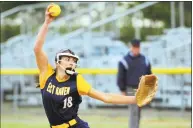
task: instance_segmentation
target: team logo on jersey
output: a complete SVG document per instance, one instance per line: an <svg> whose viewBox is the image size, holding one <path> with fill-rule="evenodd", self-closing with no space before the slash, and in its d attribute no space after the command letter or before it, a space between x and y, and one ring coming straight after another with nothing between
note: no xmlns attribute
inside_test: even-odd
<svg viewBox="0 0 193 128"><path fill-rule="evenodd" d="M50 82L48 86L47 87L46 91L52 94L59 95L68 95L70 92L70 87L57 87Z"/></svg>

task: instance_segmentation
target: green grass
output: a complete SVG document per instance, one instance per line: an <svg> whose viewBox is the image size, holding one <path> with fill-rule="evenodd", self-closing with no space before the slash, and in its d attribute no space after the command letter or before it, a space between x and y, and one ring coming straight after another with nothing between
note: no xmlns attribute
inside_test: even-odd
<svg viewBox="0 0 193 128"><path fill-rule="evenodd" d="M13 112L7 108L5 108L5 109L1 114L1 128L49 128L49 125L43 109L31 108L33 109L23 109L16 111L18 112ZM181 116L180 115L178 111L174 112L161 112L152 110L148 110L148 111L144 110L142 113L142 118L140 124L140 128L191 128L191 114L190 112L186 112L186 113L183 117ZM82 111L80 114L80 118L88 122L91 128L128 128L128 117L127 115L129 114L128 110L121 110L117 109L119 110L92 110Z"/></svg>
<svg viewBox="0 0 193 128"><path fill-rule="evenodd" d="M13 116L13 115L9 117L2 117L1 120L1 128L26 128L27 125L27 128L48 128L49 126L46 117L42 116L36 116L30 117L32 116L26 117L21 115ZM189 119L175 118L167 118L163 119L155 118L151 118L147 119L142 119L140 125L142 126L139 128L191 128L191 123ZM128 128L128 119L125 117L120 117L114 118L116 117L110 118L112 117L98 116L82 116L80 117L85 120L90 123L89 124L91 128Z"/></svg>
<svg viewBox="0 0 193 128"><path fill-rule="evenodd" d="M171 120L166 119L162 120L157 119L153 119L145 120L147 119L142 119L140 128L191 128L191 124L190 120L176 118L172 118ZM1 124L1 128L26 128L27 125L27 128L47 128L49 127L48 122L44 119L34 119L30 121L30 120L25 119L7 120L2 119ZM112 118L114 119L109 118L108 120L101 120L101 117L86 117L84 118L88 121L91 128L128 128L128 123L126 118L124 119L120 119Z"/></svg>

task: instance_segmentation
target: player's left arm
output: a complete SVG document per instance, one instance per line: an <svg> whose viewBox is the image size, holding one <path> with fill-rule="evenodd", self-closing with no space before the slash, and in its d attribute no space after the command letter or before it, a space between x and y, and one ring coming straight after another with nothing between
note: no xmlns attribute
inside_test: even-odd
<svg viewBox="0 0 193 128"><path fill-rule="evenodd" d="M135 96L125 96L117 94L104 93L96 90L92 88L88 82L81 76L83 75L78 74L77 79L77 85L78 91L80 95L88 95L88 96L93 98L104 102L104 103L119 104L136 104L136 100Z"/></svg>
<svg viewBox="0 0 193 128"><path fill-rule="evenodd" d="M119 104L136 104L136 100L135 96L125 96L117 94L104 93L96 90L92 88L91 89L88 93L88 96L93 97L91 98L97 99L104 102L104 103Z"/></svg>

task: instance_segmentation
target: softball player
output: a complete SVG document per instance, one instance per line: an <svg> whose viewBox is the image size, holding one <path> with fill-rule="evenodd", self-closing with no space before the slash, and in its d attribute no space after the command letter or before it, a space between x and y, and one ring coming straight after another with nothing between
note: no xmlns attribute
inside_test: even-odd
<svg viewBox="0 0 193 128"><path fill-rule="evenodd" d="M37 65L40 72L39 76L39 80L42 97L44 109L48 119L51 128L89 128L88 123L82 120L78 117L78 111L79 105L82 100L81 96L84 95L97 99L106 103L119 104L136 104L136 100L135 96L126 96L115 94L109 94L98 91L92 88L86 80L81 75L74 72L78 61L79 60L78 56L74 54L71 50L62 50L57 53L55 58L56 66L55 70L49 63L47 56L42 49L48 28L49 24L53 21L54 17L53 18L47 10L53 5L49 5L47 9L46 8L45 19L43 25L38 34L36 42L35 41L34 51L36 58Z"/></svg>

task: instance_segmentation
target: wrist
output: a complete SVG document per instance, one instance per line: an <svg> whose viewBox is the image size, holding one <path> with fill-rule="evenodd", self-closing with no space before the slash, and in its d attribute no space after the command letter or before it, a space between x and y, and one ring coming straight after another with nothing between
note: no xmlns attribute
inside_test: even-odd
<svg viewBox="0 0 193 128"><path fill-rule="evenodd" d="M44 20L44 25L47 26L49 25L49 23L45 21Z"/></svg>

